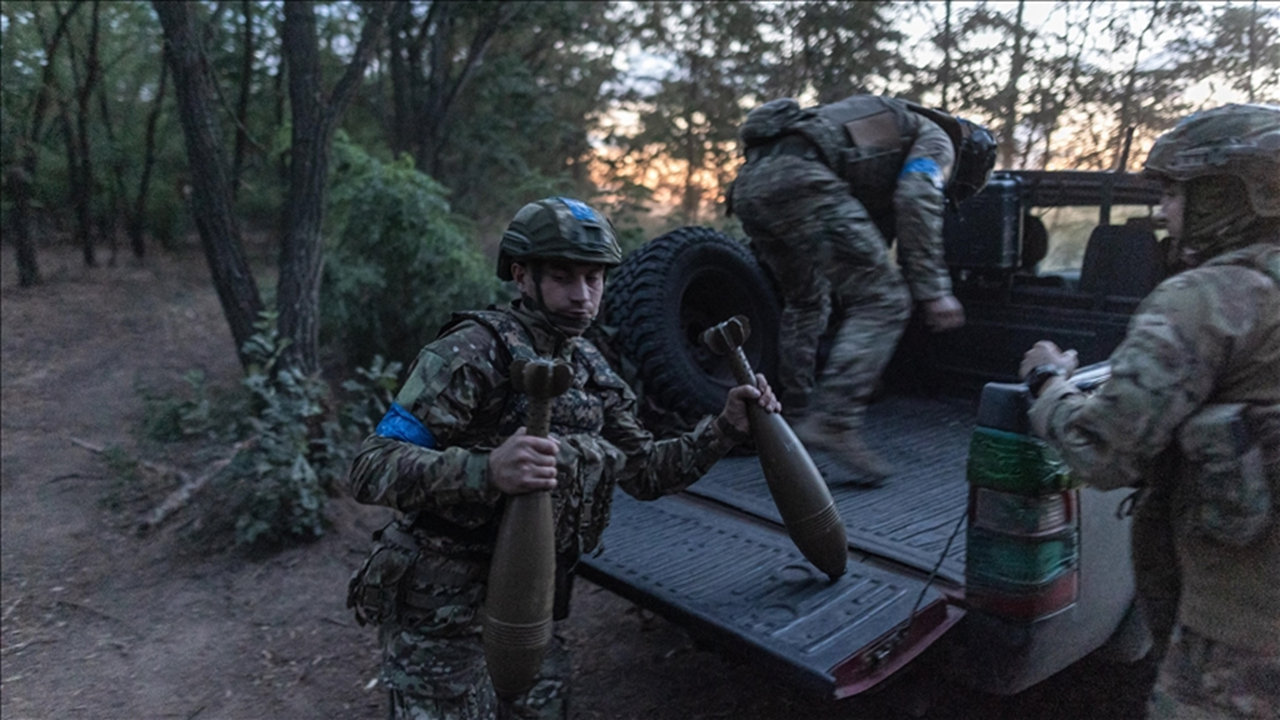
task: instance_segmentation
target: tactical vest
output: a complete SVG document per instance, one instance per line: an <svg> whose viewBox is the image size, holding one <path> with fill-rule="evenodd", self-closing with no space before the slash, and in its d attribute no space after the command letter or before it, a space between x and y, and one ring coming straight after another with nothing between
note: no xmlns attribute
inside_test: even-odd
<svg viewBox="0 0 1280 720"><path fill-rule="evenodd" d="M1186 510L1193 529L1205 537L1225 545L1242 547L1254 542L1275 520L1275 503L1266 467L1266 458L1280 455L1280 405L1212 402L1202 407L1177 429L1176 442L1184 458L1194 469ZM1272 249L1257 255L1243 253L1236 257L1228 256L1222 264L1246 267L1265 275L1280 291L1280 250Z"/></svg>
<svg viewBox="0 0 1280 720"><path fill-rule="evenodd" d="M593 379L606 386L621 385L621 380L617 379L607 362L593 346L586 342L576 345L575 354L581 354L583 362L573 361L574 379L572 387L552 402L550 428L557 435L584 434L599 435L604 423L603 406L600 396L587 391L587 384ZM529 361L541 358L533 345L530 333L518 319L500 311L467 311L454 314L449 324L441 332L442 336L462 321L471 320L489 329L499 341L499 367L504 369L517 359ZM486 433L491 439L504 439L525 423L530 403L528 395L512 391L508 385L508 396L497 428Z"/></svg>
<svg viewBox="0 0 1280 720"><path fill-rule="evenodd" d="M607 522L615 479L604 467L604 458L582 459L573 477L561 477L561 485L553 493L557 530L557 551L572 555L595 548ZM564 439L577 434L599 438L604 425L603 392L624 393L626 386L592 342L575 342L572 361L574 376L572 387L552 402L550 427L552 433ZM491 330L498 342L498 367L508 367L515 359L532 360L540 357L533 344L530 331L516 318L505 312L489 310L456 313L441 332L442 336L462 321L471 320ZM485 444L496 446L525 424L530 401L528 396L514 391L508 383L502 412L496 428L460 434L457 444Z"/></svg>
<svg viewBox="0 0 1280 720"><path fill-rule="evenodd" d="M840 101L815 108L813 119L796 128L809 139L823 149L823 154L834 161L827 164L848 183L852 195L860 200L874 220L893 216L893 195L907 152L915 138L918 121L911 117L904 104L876 96L854 96Z"/></svg>
<svg viewBox="0 0 1280 720"><path fill-rule="evenodd" d="M892 229L883 226L893 218L893 194L908 151L917 136L921 116L940 125L958 149L962 139L959 121L949 115L908 102L882 96L856 95L837 102L801 110L793 100L780 100L765 104L750 113L740 133L749 162L763 152L752 150L797 134L807 140L821 160L849 184L851 194L858 198L888 238L893 236Z"/></svg>

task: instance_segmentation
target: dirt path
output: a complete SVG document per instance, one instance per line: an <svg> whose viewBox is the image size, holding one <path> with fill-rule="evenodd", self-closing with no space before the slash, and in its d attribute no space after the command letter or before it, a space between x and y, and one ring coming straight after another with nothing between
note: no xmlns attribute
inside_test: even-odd
<svg viewBox="0 0 1280 720"><path fill-rule="evenodd" d="M0 715L6 718L385 718L382 688L376 687L377 651L374 630L357 626L344 606L346 582L367 551L369 535L390 513L339 498L331 504L333 529L316 543L253 561L231 552L192 548L182 530L197 519L186 511L150 537L137 538L131 524L174 485L155 476L123 481L102 458L70 442L73 437L197 469L190 454L154 457L165 449L139 445L138 428L144 413L138 386L174 390L188 370L201 369L213 385L232 386L240 377L231 340L198 249L149 259L146 267L83 268L76 253L64 250L41 257L47 284L32 290L19 289L7 255L0 281L0 614ZM682 630L589 583L578 581L571 618L557 629L569 640L576 672L571 716L578 720L736 718L744 720L890 717L880 703L834 702L812 696L730 656L698 647ZM942 690L940 718L1098 717L1087 704L1063 711L1063 698L1048 684L1038 696L1012 701L950 697Z"/></svg>
<svg viewBox="0 0 1280 720"><path fill-rule="evenodd" d="M149 260L147 268L121 267L85 271L72 253L43 258L49 282L36 290L20 290L5 276L2 326L2 477L3 713L5 717L375 717L378 698L362 689L375 659L366 634L343 613L341 592L360 537L377 518L338 506L335 531L315 545L252 564L225 554L203 557L182 547L172 529L141 540L130 533L129 521L159 494L130 486L109 470L102 458L70 443L70 437L132 449L143 408L137 385L173 389L187 370L202 369L213 383L234 383L239 372L231 342L198 252Z"/></svg>

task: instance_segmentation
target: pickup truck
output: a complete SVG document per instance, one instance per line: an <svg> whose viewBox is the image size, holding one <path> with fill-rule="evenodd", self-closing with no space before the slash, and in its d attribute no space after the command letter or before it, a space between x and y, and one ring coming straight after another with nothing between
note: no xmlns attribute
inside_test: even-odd
<svg viewBox="0 0 1280 720"><path fill-rule="evenodd" d="M868 692L928 652L954 680L986 693L1013 694L1039 683L1091 653L1128 664L1144 657L1150 641L1134 605L1125 491L1103 492L1077 485L1049 448L1027 433L1027 393L1015 375L1022 352L1044 337L1078 350L1085 369L1073 379L1086 390L1107 379L1106 358L1117 345L1137 304L1163 276L1163 254L1152 217L1160 189L1134 173L998 172L985 190L945 219L946 255L968 323L960 330L935 335L912 322L869 409L868 442L897 468L884 486L870 488L815 453L847 530L848 562L846 574L832 581L806 561L787 536L756 457L747 452L725 458L689 490L657 502L639 502L619 492L600 551L579 564L583 577L685 627L692 635L830 697L845 698ZM698 345L702 330L733 315L747 315L753 331L743 349L753 367L769 376L776 366L779 309L775 284L744 242L707 227L683 227L650 241L630 255L611 276L602 311L608 346L642 401L642 417L661 433L686 428L691 420L719 409L734 379L725 360Z"/></svg>

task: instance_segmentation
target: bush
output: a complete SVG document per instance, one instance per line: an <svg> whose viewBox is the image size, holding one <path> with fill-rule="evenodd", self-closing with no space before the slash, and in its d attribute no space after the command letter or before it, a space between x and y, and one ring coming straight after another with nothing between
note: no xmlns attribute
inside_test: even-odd
<svg viewBox="0 0 1280 720"><path fill-rule="evenodd" d="M322 342L334 344L349 366L369 364L375 356L411 360L455 310L485 306L495 301L500 286L483 255L463 231L445 199L446 190L433 179L415 170L409 157L383 164L339 135L334 144L334 169L331 179L329 222L332 231L322 283L321 316Z"/></svg>
<svg viewBox="0 0 1280 720"><path fill-rule="evenodd" d="M190 370L183 377L190 390L191 397L183 398L176 395L158 394L146 387L137 387L144 403L142 433L145 438L157 442L174 442L209 431L212 426L212 405L207 395L204 372L198 370Z"/></svg>
<svg viewBox="0 0 1280 720"><path fill-rule="evenodd" d="M230 466L238 497L233 500L236 507L235 534L237 545L274 546L321 536L325 527L324 511L328 496L337 492L359 440L371 431L390 405L400 363L386 363L377 356L370 367L357 369L356 376L343 385L355 399L336 414L330 412L330 388L319 376L307 376L295 368L279 366L279 359L288 342L278 336L275 314L265 312L255 326L258 331L245 345L244 354L252 360L242 384L250 391L253 410L248 419L248 428L254 441Z"/></svg>
<svg viewBox="0 0 1280 720"><path fill-rule="evenodd" d="M245 482L237 484L246 490L237 500L236 541L242 545L277 545L291 540L315 537L323 534L325 494L320 484L319 476L309 459L311 435L318 424L322 431L328 387L322 380L293 368L279 366L279 360L288 343L278 336L275 314L264 312L255 326L258 332L246 342L242 352L251 360L243 384L250 392L253 411L247 422L256 441L231 464L232 475Z"/></svg>
<svg viewBox="0 0 1280 720"><path fill-rule="evenodd" d="M184 376L190 392L163 396L140 387L146 405L141 430L150 441L177 442L200 436L218 446L235 443L240 449L212 483L209 500L197 527L201 547L233 539L235 544L264 550L318 537L326 527L325 509L328 497L338 493L359 442L372 432L392 402L402 364L375 356L368 367L360 367L341 385L346 401L335 411L329 385L318 376L308 376L279 362L289 342L278 335L276 313L264 312L255 324L256 331L242 349L250 363L238 393L210 393L203 374L195 369ZM117 510L124 508L125 500L138 494L141 476L137 460L114 447L105 455L118 486L104 501Z"/></svg>

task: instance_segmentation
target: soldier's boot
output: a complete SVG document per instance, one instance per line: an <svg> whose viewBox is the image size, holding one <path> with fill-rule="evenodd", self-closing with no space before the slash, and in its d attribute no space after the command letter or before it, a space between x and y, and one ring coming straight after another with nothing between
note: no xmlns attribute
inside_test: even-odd
<svg viewBox="0 0 1280 720"><path fill-rule="evenodd" d="M893 466L867 445L858 427L844 428L836 427L818 415L807 415L794 425L793 430L808 450L824 453L840 465L856 472L859 477L854 479L856 483L873 487L880 487L895 470Z"/></svg>
<svg viewBox="0 0 1280 720"><path fill-rule="evenodd" d="M559 635L554 635L549 646L541 668L531 689L514 702L505 704L498 714L498 720L568 720L571 683L571 654L564 638Z"/></svg>

